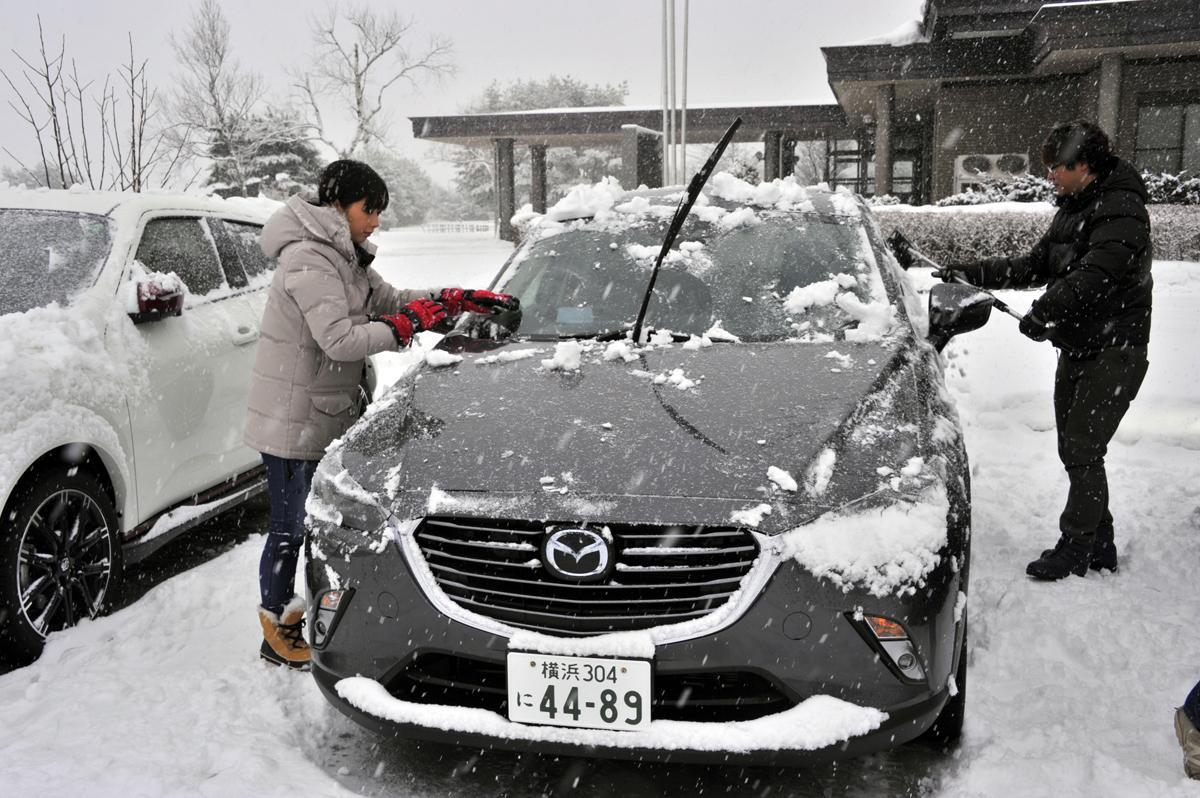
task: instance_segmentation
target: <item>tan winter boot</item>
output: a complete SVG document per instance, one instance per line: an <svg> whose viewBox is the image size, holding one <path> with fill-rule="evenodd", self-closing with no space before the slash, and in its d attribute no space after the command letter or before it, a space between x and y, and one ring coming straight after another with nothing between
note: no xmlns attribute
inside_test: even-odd
<svg viewBox="0 0 1200 798"><path fill-rule="evenodd" d="M1175 728L1178 740L1184 751L1184 767L1186 775L1193 779L1200 779L1200 733L1180 707L1176 712L1175 719Z"/></svg>
<svg viewBox="0 0 1200 798"><path fill-rule="evenodd" d="M284 608L280 616L260 606L258 612L263 631L264 639L260 649L260 656L271 663L301 670L308 670L310 666L310 649L303 636L303 630L305 618L305 601L299 596L295 596Z"/></svg>

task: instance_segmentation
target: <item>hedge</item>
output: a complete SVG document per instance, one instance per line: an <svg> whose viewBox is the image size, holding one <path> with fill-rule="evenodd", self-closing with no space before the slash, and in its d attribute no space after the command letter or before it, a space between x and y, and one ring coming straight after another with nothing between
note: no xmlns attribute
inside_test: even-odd
<svg viewBox="0 0 1200 798"><path fill-rule="evenodd" d="M1017 256L1027 253L1046 231L1052 218L1053 208L1039 203L1016 211L1010 204L991 212L978 206L968 211L955 208L878 206L872 209L885 236L898 227L923 254L938 262L953 263L995 256ZM1200 206L1168 205L1149 205L1154 258L1162 260L1200 261Z"/></svg>

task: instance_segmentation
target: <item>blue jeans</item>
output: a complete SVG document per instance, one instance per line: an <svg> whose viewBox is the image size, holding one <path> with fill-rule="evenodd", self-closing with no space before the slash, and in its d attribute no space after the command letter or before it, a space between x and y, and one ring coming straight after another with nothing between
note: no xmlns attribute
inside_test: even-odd
<svg viewBox="0 0 1200 798"><path fill-rule="evenodd" d="M1198 682L1190 692L1184 702L1183 709L1185 714L1197 728L1200 728L1200 682Z"/></svg>
<svg viewBox="0 0 1200 798"><path fill-rule="evenodd" d="M305 504L318 461L286 459L263 453L262 457L267 473L267 487L270 507L268 533L260 561L259 571L261 606L278 615L295 594L294 585L297 562L304 539Z"/></svg>

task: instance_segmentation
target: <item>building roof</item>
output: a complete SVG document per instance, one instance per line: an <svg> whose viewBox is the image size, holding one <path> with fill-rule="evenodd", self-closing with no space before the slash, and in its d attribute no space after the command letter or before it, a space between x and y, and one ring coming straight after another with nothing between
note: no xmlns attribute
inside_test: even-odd
<svg viewBox="0 0 1200 798"><path fill-rule="evenodd" d="M596 108L548 109L499 113L411 117L414 138L473 146L489 146L494 139L513 139L517 145L576 146L611 145L621 143L622 128L631 125L657 131L662 127L662 108L608 107ZM741 141L760 140L768 130L811 131L820 135L846 126L845 114L837 104L812 104L808 105L743 105L692 107L687 110L688 139L692 142L717 141L735 117L742 116L743 123L735 139Z"/></svg>
<svg viewBox="0 0 1200 798"><path fill-rule="evenodd" d="M1096 66L1104 55L1117 52L1126 57L1200 55L1200 14L1196 14L1196 0L1011 0L1004 2L977 0L930 0L923 21L927 41L897 46L881 44L823 47L829 82L842 107L852 116L871 107L873 86L883 83L896 84L898 97L905 83L914 91L926 90L935 81L992 79L1018 76L1085 72Z"/></svg>

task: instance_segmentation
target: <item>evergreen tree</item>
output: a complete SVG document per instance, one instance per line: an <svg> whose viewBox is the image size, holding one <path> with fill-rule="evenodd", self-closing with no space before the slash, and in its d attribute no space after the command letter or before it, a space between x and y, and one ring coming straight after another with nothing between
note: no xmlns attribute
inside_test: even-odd
<svg viewBox="0 0 1200 798"><path fill-rule="evenodd" d="M323 164L320 155L308 138L306 125L290 110L268 109L265 113L251 118L247 127L246 139L235 141L232 146L219 135L215 136L208 153L212 165L207 184L224 195L241 194L243 181L246 188L245 193L254 194L256 184L259 192L282 199L304 190L314 190ZM250 154L237 162L228 155L231 151Z"/></svg>

